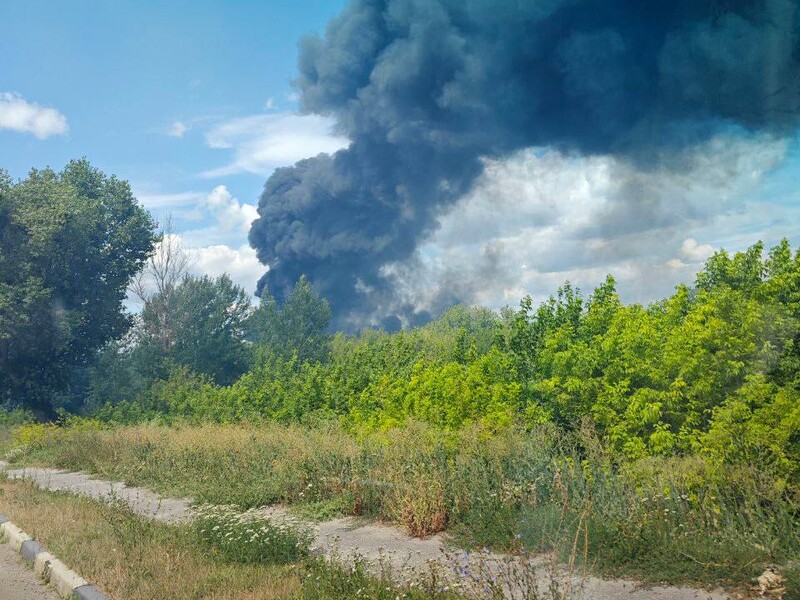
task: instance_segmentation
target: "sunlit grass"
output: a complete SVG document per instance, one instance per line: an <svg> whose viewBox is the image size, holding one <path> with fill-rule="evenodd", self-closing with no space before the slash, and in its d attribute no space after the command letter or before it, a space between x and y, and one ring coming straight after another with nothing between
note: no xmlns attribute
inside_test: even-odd
<svg viewBox="0 0 800 600"><path fill-rule="evenodd" d="M226 600L245 598L299 598L302 585L296 572L271 565L241 565L216 561L199 545L187 527L168 526L145 520L129 513L123 508L69 495L44 492L26 483L1 483L0 488L0 511L46 546L48 550L114 598L149 600L156 598L186 599L199 597Z"/></svg>
<svg viewBox="0 0 800 600"><path fill-rule="evenodd" d="M291 562L260 559L273 557L277 548L281 559L286 559L285 545L271 546L269 540L262 540L253 546L257 555L249 554L244 543L239 554L219 553L217 540L201 536L191 525L167 525L142 518L134 514L118 501L104 503L67 494L43 491L28 483L1 481L0 486L0 512L11 519L71 567L112 597L128 600L151 600L156 599L187 600L200 598L218 600L349 600L355 597L394 600L401 598L412 600L458 600L458 596L423 578L410 585L398 584L387 570L376 573L360 560L343 566L295 552ZM303 543L303 538L291 533L283 539ZM238 522L233 513L223 511L229 523Z"/></svg>
<svg viewBox="0 0 800 600"><path fill-rule="evenodd" d="M585 566L602 574L633 576L647 581L691 582L710 585L746 583L768 564L786 564L800 556L797 492L745 465L727 469L699 457L646 460L618 463L590 432L567 436L547 427L532 431L506 430L489 434L475 427L447 434L420 424L358 437L334 425L312 428L266 423L185 427L140 426L111 429L85 425L48 430L28 442L24 461L38 461L64 468L83 470L211 504L229 504L245 509L279 502L297 506L299 511L329 519L339 513L393 521L413 535L422 536L446 530L462 545L509 549L518 538L530 552L553 552L569 560L579 526L586 532Z"/></svg>

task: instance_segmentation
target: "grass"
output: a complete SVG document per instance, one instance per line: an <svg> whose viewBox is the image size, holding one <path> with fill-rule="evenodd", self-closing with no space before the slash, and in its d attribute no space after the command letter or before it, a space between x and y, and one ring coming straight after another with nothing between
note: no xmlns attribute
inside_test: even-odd
<svg viewBox="0 0 800 600"><path fill-rule="evenodd" d="M189 526L165 525L138 517L118 502L103 503L66 494L43 491L26 482L0 481L0 511L80 574L99 587L111 597L129 600L150 600L154 598L226 600L348 600L355 598L426 600L457 600L457 596L421 581L410 587L399 587L388 579L389 573L371 574L363 563L358 562L346 568L330 564L318 558L295 556L298 561L285 564L251 561L252 557L217 553Z"/></svg>
<svg viewBox="0 0 800 600"><path fill-rule="evenodd" d="M0 454L4 454L10 450L14 445L14 439L13 432L19 426L32 423L34 420L32 413L19 409L8 410L0 406Z"/></svg>
<svg viewBox="0 0 800 600"><path fill-rule="evenodd" d="M227 560L242 563L287 564L309 556L314 534L301 524L285 519L277 521L266 516L257 509L251 509L243 512L230 505L209 505L198 507L193 525L196 534L220 556Z"/></svg>
<svg viewBox="0 0 800 600"><path fill-rule="evenodd" d="M84 423L74 427L45 429L28 436L22 460L84 470L175 495L191 495L201 503L232 504L244 509L275 503L295 504L301 513L327 519L339 513L393 521L419 537L447 529L463 547L511 548L518 540L528 552L555 552L565 560L574 559L577 535L583 535L582 565L602 575L629 576L648 582L743 586L770 564L786 565L800 556L800 498L796 489L781 487L768 474L748 467L724 468L701 458L649 459L633 463L617 463L588 430L570 438L547 428L529 432L509 430L489 434L476 428L448 434L420 425L357 437L333 426L310 428L274 424L177 427L140 426L111 429Z"/></svg>
<svg viewBox="0 0 800 600"><path fill-rule="evenodd" d="M108 505L64 494L40 491L29 483L0 483L0 511L80 574L96 584L111 597L150 600L154 598L207 598L217 600L232 600L240 598L292 598L300 595L302 583L296 572L290 569L266 565L241 565L216 561L193 543L195 539L186 528L161 525L138 518L120 506Z"/></svg>
<svg viewBox="0 0 800 600"><path fill-rule="evenodd" d="M784 578L784 585L786 589L786 593L784 596L784 600L800 600L800 564L796 563L792 563L788 568L784 568L782 573Z"/></svg>

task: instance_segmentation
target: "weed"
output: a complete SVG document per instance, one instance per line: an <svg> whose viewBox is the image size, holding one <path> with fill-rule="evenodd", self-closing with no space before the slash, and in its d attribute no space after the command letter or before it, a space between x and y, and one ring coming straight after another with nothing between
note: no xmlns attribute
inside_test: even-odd
<svg viewBox="0 0 800 600"><path fill-rule="evenodd" d="M205 505L197 508L194 523L195 530L200 539L211 547L217 555L229 561L243 563L287 564L309 555L313 536L306 528L286 518L275 519L254 508L243 512L232 506Z"/></svg>
<svg viewBox="0 0 800 600"><path fill-rule="evenodd" d="M361 557L355 556L346 561L336 560L329 562L322 559L315 559L306 563L300 574L302 585L301 600L312 600L333 598L375 600L456 600L463 597L438 578L424 577L409 580L403 584L398 584L397 579L386 562L379 565L376 572L375 566Z"/></svg>
<svg viewBox="0 0 800 600"><path fill-rule="evenodd" d="M147 548L152 546L156 541L156 533L153 521L139 517L132 511L130 505L123 499L115 495L113 490L106 502L98 506L98 512L112 534L111 540L115 543L115 547L124 554L128 563L128 568L133 578L147 578L153 576L146 555Z"/></svg>
<svg viewBox="0 0 800 600"><path fill-rule="evenodd" d="M301 557L291 565L233 561L215 552L208 552L188 525L169 525L144 519L130 513L124 503L115 500L105 503L61 493L43 491L26 482L8 482L0 480L0 512L7 515L68 564L101 588L111 597L129 600L151 600L156 597L174 600L257 600L267 598L278 600L351 600L355 598L397 600L464 600L461 596L413 584L397 586L389 569L373 573L365 563L341 565L312 556ZM135 560L131 562L131 550L137 549Z"/></svg>
<svg viewBox="0 0 800 600"><path fill-rule="evenodd" d="M722 467L701 457L649 459L617 463L600 441L585 430L567 436L547 426L530 431L502 430L489 434L476 427L446 433L413 422L404 428L355 436L335 426L306 427L265 423L257 425L178 427L137 426L110 430L54 428L27 444L22 460L46 462L64 468L87 470L156 489L167 494L192 496L204 503L233 505L245 509L279 502L303 506L326 517L339 512L393 521L422 537L447 528L464 547L513 548L516 534L528 552L551 553L569 563L579 531L585 536L574 567L657 582L691 582L712 585L747 582L769 564L784 564L800 556L799 493L752 466Z"/></svg>
<svg viewBox="0 0 800 600"><path fill-rule="evenodd" d="M782 570L786 592L783 600L800 600L800 563L796 562L792 562Z"/></svg>
<svg viewBox="0 0 800 600"><path fill-rule="evenodd" d="M299 502L291 507L292 512L301 518L309 521L318 522L327 521L348 514L352 514L352 505L345 494L341 494L328 499L306 502Z"/></svg>

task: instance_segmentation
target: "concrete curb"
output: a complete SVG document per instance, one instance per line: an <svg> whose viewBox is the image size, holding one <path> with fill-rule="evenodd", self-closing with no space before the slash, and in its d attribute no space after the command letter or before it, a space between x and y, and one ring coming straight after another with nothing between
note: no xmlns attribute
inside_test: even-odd
<svg viewBox="0 0 800 600"><path fill-rule="evenodd" d="M33 569L35 574L54 587L62 598L69 600L112 600L52 555L46 551L44 547L0 514L0 542L7 542Z"/></svg>

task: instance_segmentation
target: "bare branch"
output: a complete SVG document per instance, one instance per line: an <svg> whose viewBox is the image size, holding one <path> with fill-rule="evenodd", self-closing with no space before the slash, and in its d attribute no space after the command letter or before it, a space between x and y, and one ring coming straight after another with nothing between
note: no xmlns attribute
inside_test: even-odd
<svg viewBox="0 0 800 600"><path fill-rule="evenodd" d="M174 342L175 320L181 317L172 302L174 292L194 266L194 262L182 247L179 236L173 232L171 215L168 215L159 232L159 240L151 256L140 273L132 281L128 289L143 303L145 309L154 317L149 334L167 351Z"/></svg>

